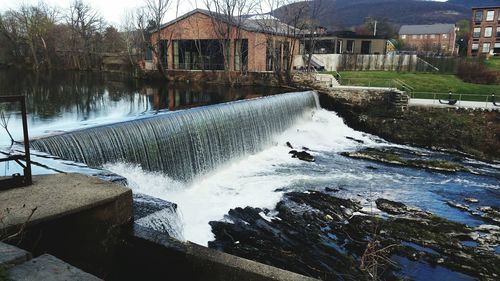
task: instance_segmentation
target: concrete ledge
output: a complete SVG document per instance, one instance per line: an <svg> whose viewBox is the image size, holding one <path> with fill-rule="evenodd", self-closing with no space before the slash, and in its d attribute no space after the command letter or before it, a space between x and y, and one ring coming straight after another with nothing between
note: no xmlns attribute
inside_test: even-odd
<svg viewBox="0 0 500 281"><path fill-rule="evenodd" d="M23 263L31 259L31 254L28 252L19 248L0 242L0 267L9 268Z"/></svg>
<svg viewBox="0 0 500 281"><path fill-rule="evenodd" d="M102 280L73 266L70 265L48 254L44 254L32 260L28 261L9 270L9 280L14 281L24 281L28 280L47 281L65 281L69 280L82 281L100 281Z"/></svg>
<svg viewBox="0 0 500 281"><path fill-rule="evenodd" d="M132 273L124 277L120 276L115 280L133 280L137 278L148 280L163 280L166 275L173 280L186 280L249 281L266 281L271 280L294 281L303 280L307 281L316 279L271 266L225 253L189 242L182 242L169 237L164 234L134 224L134 229L127 241L128 248L123 250L130 254L124 264L133 265L142 269L141 274L134 277Z"/></svg>
<svg viewBox="0 0 500 281"><path fill-rule="evenodd" d="M12 189L0 192L0 210L4 224L0 225L0 233L5 234L18 233L22 228L22 233L10 240L19 242L19 247L31 252L35 256L47 253L56 256L81 269L102 278L106 277L108 273L114 265L116 248L120 248L122 228L129 225L133 217L133 203L131 190L120 185L80 174L58 174L54 175L34 176L34 184L28 187ZM28 220L30 213L36 207L32 217Z"/></svg>
<svg viewBox="0 0 500 281"><path fill-rule="evenodd" d="M33 185L27 187L17 188L0 192L0 213L3 217L3 223L0 227L0 231L6 234L15 232L20 226L26 222L28 227L47 221L51 221L66 216L94 208L116 200L124 196L129 198L130 204L132 204L132 194L131 190L122 186L95 178L79 174L57 174L53 175L33 176ZM27 223L27 221L33 209L36 209Z"/></svg>

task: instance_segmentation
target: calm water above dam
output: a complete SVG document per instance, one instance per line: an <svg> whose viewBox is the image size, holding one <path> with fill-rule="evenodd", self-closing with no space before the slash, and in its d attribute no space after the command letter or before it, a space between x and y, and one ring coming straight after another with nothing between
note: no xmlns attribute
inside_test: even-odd
<svg viewBox="0 0 500 281"><path fill-rule="evenodd" d="M0 70L0 95L27 95L28 124L31 138L56 132L132 119L137 116L162 113L194 107L279 93L283 92L283 89L268 87L243 87L232 89L216 85L198 84L167 84L148 82L140 83L133 79L121 77L117 75L88 73L82 72L56 72L38 75L12 70ZM18 108L7 104L0 104L9 119L9 129L17 141L22 138L20 127L21 123ZM3 129L0 135L0 146L9 145L11 141Z"/></svg>
<svg viewBox="0 0 500 281"><path fill-rule="evenodd" d="M447 202L452 201L464 204L466 197L473 197L480 201L469 205L472 211L484 207L500 207L500 166L444 153L389 143L375 136L360 132L346 126L335 113L317 107L316 96L312 92L294 93L256 99L251 98L282 92L278 89L266 88L244 88L229 90L225 88L193 85L161 86L111 80L104 77L68 73L51 79L28 76L24 77L4 73L0 77L0 87L12 94L27 94L31 136L45 136L64 131L71 132L42 139L34 146L61 157L101 167L126 177L134 193L142 193L178 204L177 213L159 211L141 219L138 224L160 230L170 229L169 233L183 240L188 240L204 245L215 238L209 222L229 220L227 215L230 210L238 207L268 208L271 212L261 215L266 221L281 220L279 214L273 211L286 192L299 192L324 191L326 187L338 190L336 196L354 199L362 204L365 210L373 211L373 200L377 198L396 200L473 227L487 223L476 214L452 207ZM473 172L441 173L407 167L394 166L344 157L339 153L386 146L403 154L409 154L433 160L446 160L460 164ZM394 259L407 270L406 275L417 280L428 280L439 271L451 280L471 280L468 276L402 259ZM315 163L304 162L290 156L286 141L298 148L306 147L316 159ZM74 167L74 171L84 171L83 164L35 156L35 159L51 167L61 169L61 161ZM9 127L18 139L18 113L8 108L2 108L11 118ZM0 140L3 147L10 143L8 136L2 132ZM11 174L15 168L2 166L0 173ZM38 167L38 174L50 171Z"/></svg>

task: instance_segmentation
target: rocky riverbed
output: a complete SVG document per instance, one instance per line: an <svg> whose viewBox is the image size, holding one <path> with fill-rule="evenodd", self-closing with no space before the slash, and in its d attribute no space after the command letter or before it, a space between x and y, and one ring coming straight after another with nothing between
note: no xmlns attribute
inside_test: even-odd
<svg viewBox="0 0 500 281"><path fill-rule="evenodd" d="M327 109L336 111L345 121L347 125L355 129L374 134L392 142L448 151L466 157L472 157L491 162L500 162L500 113L496 111L472 110L449 108L433 108L411 107L403 111L393 108L390 101L391 93L350 93L341 97L325 89L320 96L321 106Z"/></svg>
<svg viewBox="0 0 500 281"><path fill-rule="evenodd" d="M274 210L247 207L231 209L223 221L214 221L210 223L216 239L208 243L210 247L222 250L229 253L325 280L373 280L374 276L388 280L398 280L402 278L425 280L425 276L444 274L449 279L469 279L498 280L500 273L500 258L498 246L500 238L500 223L495 219L477 227L471 227L445 219L402 203L379 198L373 201L370 209L362 208L361 204L355 200L335 196L339 189L328 187L323 191L287 192ZM487 206L478 208L492 208Z"/></svg>

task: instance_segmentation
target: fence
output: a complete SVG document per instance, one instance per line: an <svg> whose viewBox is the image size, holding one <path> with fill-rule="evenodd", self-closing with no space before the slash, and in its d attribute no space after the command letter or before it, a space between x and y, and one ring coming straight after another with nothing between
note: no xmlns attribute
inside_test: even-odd
<svg viewBox="0 0 500 281"><path fill-rule="evenodd" d="M312 61L316 64L324 67L326 71L378 71L417 72L428 72L450 74L455 74L459 65L463 63L469 62L484 64L485 60L483 57L476 57L472 58L464 57L425 56L418 56L415 54L402 54L380 55L345 54L313 54ZM303 59L297 56L294 60L294 67L305 67L305 63Z"/></svg>
<svg viewBox="0 0 500 281"><path fill-rule="evenodd" d="M432 56L420 56L419 58L424 61L436 68L436 72L447 74L456 74L459 65L465 63L472 63L485 64L485 57L454 57Z"/></svg>
<svg viewBox="0 0 500 281"><path fill-rule="evenodd" d="M3 190L15 187L23 186L32 184L32 177L31 166L30 153L28 132L26 110L26 102L24 96L0 96L0 103L8 102L11 103L20 103L23 129L23 133L24 147L25 151L24 155L7 155L1 159L0 157L0 162L14 161L23 168L24 174L23 176L17 175L13 175L13 177L0 180L0 190ZM24 160L25 164L20 161Z"/></svg>

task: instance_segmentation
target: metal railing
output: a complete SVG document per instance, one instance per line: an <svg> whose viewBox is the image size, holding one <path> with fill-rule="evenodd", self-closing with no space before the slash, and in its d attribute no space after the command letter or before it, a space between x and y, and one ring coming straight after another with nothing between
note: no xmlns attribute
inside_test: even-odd
<svg viewBox="0 0 500 281"><path fill-rule="evenodd" d="M387 79L379 78L381 79L373 78L345 78L341 77L339 80L339 84L346 86L357 86L374 87L393 88L401 90L410 93L414 91L414 88L402 81L398 79Z"/></svg>
<svg viewBox="0 0 500 281"><path fill-rule="evenodd" d="M24 172L22 176L18 174L15 174L10 177L4 179L0 179L0 190L4 190L16 187L24 186L32 184L32 178L31 165L30 152L28 131L26 105L25 96L0 96L0 103L20 103L23 131L24 151L25 149L24 155L19 154L13 155L9 154L5 154L5 157L1 157L0 162L4 162L13 161L22 167ZM25 161L24 165L21 161Z"/></svg>
<svg viewBox="0 0 500 281"><path fill-rule="evenodd" d="M471 94L449 93L424 92L423 92L410 92L410 98L417 99L429 99L438 102L441 100L445 101L452 100L456 101L458 103L462 101L479 102L483 102L487 105L493 104L492 99L490 95L475 95Z"/></svg>

